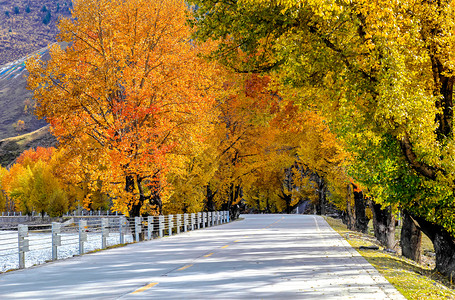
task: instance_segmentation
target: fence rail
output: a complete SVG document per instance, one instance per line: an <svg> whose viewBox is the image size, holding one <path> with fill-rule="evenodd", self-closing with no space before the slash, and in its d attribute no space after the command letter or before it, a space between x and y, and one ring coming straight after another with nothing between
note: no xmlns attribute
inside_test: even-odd
<svg viewBox="0 0 455 300"><path fill-rule="evenodd" d="M209 212L128 218L121 216L74 216L68 221L62 223L54 222L50 224L28 225L22 224L0 231L0 271L4 272L10 269L21 269L32 265L82 254L99 249L104 249L111 246L162 237L230 222L228 211L220 211L216 212Z"/></svg>

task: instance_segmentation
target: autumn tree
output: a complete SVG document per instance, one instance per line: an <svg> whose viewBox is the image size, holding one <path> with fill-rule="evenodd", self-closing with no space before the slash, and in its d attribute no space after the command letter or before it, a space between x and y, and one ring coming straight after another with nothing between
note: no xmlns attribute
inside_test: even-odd
<svg viewBox="0 0 455 300"><path fill-rule="evenodd" d="M8 198L7 192L4 183L5 178L6 180L6 174L7 176L8 172L5 168L1 167L0 168L0 209L1 211L5 211Z"/></svg>
<svg viewBox="0 0 455 300"><path fill-rule="evenodd" d="M10 199L14 202L16 209L26 214L29 214L35 211L40 212L44 217L44 213L54 216L59 216L68 211L70 204L68 194L55 169L55 161L53 157L55 150L54 148L47 148L39 147L36 149L30 149L23 152L18 158L5 177L5 191Z"/></svg>
<svg viewBox="0 0 455 300"><path fill-rule="evenodd" d="M348 161L348 155L337 138L335 134L332 133L325 120L318 111L303 110L291 100L280 108L274 119L274 125L280 129L280 144L284 148L289 149L290 153L294 158L297 166L295 173L295 181L298 187L299 180L304 182L310 178L318 195L316 203L318 214L325 214L325 207L327 204L327 196L330 187L333 196L338 193L337 185L345 186L348 182L346 174L346 164Z"/></svg>
<svg viewBox="0 0 455 300"><path fill-rule="evenodd" d="M227 208L238 204L245 194L247 187L257 180L258 173L263 173L263 168L269 168L268 164L278 161L275 158L277 146L274 140L277 132L270 124L272 118L270 110L279 97L269 86L271 78L248 74L232 76L231 81L225 83L225 88L227 92L220 102L218 108L220 112L216 122L214 140L218 141L216 158L217 162L217 168L213 179L209 184L210 192L216 207Z"/></svg>
<svg viewBox="0 0 455 300"><path fill-rule="evenodd" d="M219 38L223 42L217 54L230 53L223 56L225 63L241 71L254 70L260 72L276 71L286 89L297 90L300 103L319 107L329 119L331 125L344 140L355 161L353 175L369 189L379 205L403 208L435 244L437 269L448 276L455 268L454 254L453 199L453 111L453 1L405 1L400 3L381 1L329 1L321 5L317 2L283 1L246 1L227 2L195 1L199 37ZM229 49L239 48L256 58L253 64L244 64L244 59ZM389 176L390 180L385 184L383 178Z"/></svg>
<svg viewBox="0 0 455 300"><path fill-rule="evenodd" d="M75 181L87 181L89 187L98 182L102 183L101 191L108 194L113 198L113 209L137 217L145 205L153 207L160 213L162 205L162 193L167 173L177 159L185 159L178 154L199 146L211 116L210 112L214 98L212 88L216 83L216 65L201 58L200 54L210 49L210 45L198 43L190 38L192 32L187 23L187 6L183 1L175 0L148 1L142 0L125 1L117 0L75 0L72 18L60 20L59 40L68 44L66 48L58 44L51 47L51 59L46 62L32 59L27 62L29 72L28 83L37 101L37 113L48 120L61 145L74 153L74 162L85 175L75 174Z"/></svg>

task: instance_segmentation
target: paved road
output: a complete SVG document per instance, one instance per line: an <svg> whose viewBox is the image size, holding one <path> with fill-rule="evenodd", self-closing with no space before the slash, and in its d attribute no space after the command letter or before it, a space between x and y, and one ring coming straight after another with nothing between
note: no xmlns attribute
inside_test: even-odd
<svg viewBox="0 0 455 300"><path fill-rule="evenodd" d="M244 220L183 234L96 253L0 275L0 299L284 299L404 299L387 281L319 217L304 215L244 215Z"/></svg>

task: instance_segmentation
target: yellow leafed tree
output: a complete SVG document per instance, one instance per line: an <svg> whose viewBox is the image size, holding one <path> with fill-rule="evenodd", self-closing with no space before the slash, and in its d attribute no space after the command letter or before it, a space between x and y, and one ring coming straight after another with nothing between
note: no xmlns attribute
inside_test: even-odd
<svg viewBox="0 0 455 300"><path fill-rule="evenodd" d="M51 122L53 133L58 137L60 144L72 152L73 162L83 174L73 174L75 182L83 181L97 189L107 193L113 198L114 209L137 217L145 206L154 208L160 213L167 172L187 158L184 154L202 148L204 132L210 121L216 75L216 65L203 60L200 54L212 49L209 43L202 44L189 39L192 32L187 23L187 5L181 0L160 0L156 1L134 0L76 0L74 4L72 19L60 20L60 40L69 44L65 49L55 44L51 49L51 59L46 63L33 58L26 63L30 73L28 83L38 103L37 114Z"/></svg>

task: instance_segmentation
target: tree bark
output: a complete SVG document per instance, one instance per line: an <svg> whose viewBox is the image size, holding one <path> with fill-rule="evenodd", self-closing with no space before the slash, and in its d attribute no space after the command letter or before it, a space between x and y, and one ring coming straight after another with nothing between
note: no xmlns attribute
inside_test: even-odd
<svg viewBox="0 0 455 300"><path fill-rule="evenodd" d="M354 193L355 211L355 219L354 230L364 233L368 233L368 226L369 220L366 214L367 201L364 196L363 192L361 191L356 190L357 188L354 184L353 186L354 190L353 195Z"/></svg>
<svg viewBox="0 0 455 300"><path fill-rule="evenodd" d="M326 215L326 203L327 205L326 194L327 186L325 181L323 177L319 177L318 186L318 191L320 210L320 214L322 215Z"/></svg>
<svg viewBox="0 0 455 300"><path fill-rule="evenodd" d="M125 191L133 197L134 193L135 185L135 181L133 176L131 175L127 175L125 179ZM140 209L142 205L143 204L136 203L132 205L129 211L129 216L131 217L135 217L140 215Z"/></svg>
<svg viewBox="0 0 455 300"><path fill-rule="evenodd" d="M311 174L310 179L317 184L318 200L318 201L315 206L317 215L325 215L326 213L326 207L327 203L326 198L326 192L327 188L326 183L323 177L319 176L320 175L315 172Z"/></svg>
<svg viewBox="0 0 455 300"><path fill-rule="evenodd" d="M347 227L350 230L355 230L355 212L354 208L351 203L352 197L352 190L351 185L350 183L347 187L346 207L346 209L343 213L343 222Z"/></svg>
<svg viewBox="0 0 455 300"><path fill-rule="evenodd" d="M144 191L142 187L142 179L138 176L126 175L125 191L129 193L134 197L135 191L136 186L137 186L139 197L138 201L135 201L131 206L129 212L129 217L137 217L141 216L141 209L144 204L147 200L152 205L156 205L159 214L163 213L162 212L162 204L161 197L159 189L160 185L159 180L155 178L153 181L153 186L149 195L145 195ZM142 233L140 235L140 240L144 240L146 234ZM135 239L135 232L133 232L133 236ZM133 231L136 229L133 227Z"/></svg>
<svg viewBox="0 0 455 300"><path fill-rule="evenodd" d="M395 218L392 213L392 210L390 206L384 209L383 210L380 204L372 203L373 219L374 232L375 236L378 240L385 248L389 249L393 249L395 245Z"/></svg>
<svg viewBox="0 0 455 300"><path fill-rule="evenodd" d="M212 192L212 191L209 185L207 185L206 190L206 199L205 210L208 211L215 211L214 197L215 197L216 192Z"/></svg>
<svg viewBox="0 0 455 300"><path fill-rule="evenodd" d="M233 220L239 218L240 210L240 208L238 204L233 205L233 204L240 196L242 191L241 186L233 184L231 184L230 189L229 195L229 199L227 205L228 209L230 213L230 219Z"/></svg>
<svg viewBox="0 0 455 300"><path fill-rule="evenodd" d="M407 212L403 212L403 226L402 226L400 242L402 250L402 255L419 263L420 263L421 259L421 243L422 235L421 230L417 227L412 218Z"/></svg>
<svg viewBox="0 0 455 300"><path fill-rule="evenodd" d="M455 277L455 243L454 239L449 232L439 225L430 222L421 217L419 217L413 214L408 212L410 215L416 222L421 231L427 235L433 243L435 251L436 257L436 268L439 272L448 277Z"/></svg>

